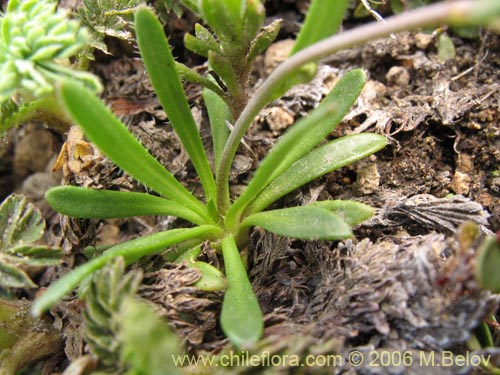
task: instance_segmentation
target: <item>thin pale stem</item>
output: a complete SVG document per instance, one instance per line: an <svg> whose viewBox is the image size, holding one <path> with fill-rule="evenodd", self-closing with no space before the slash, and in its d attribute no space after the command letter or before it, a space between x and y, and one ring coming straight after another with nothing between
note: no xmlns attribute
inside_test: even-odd
<svg viewBox="0 0 500 375"><path fill-rule="evenodd" d="M488 16L483 7L491 8L498 13L498 5L495 0L486 1L464 0L463 1L439 3L388 18L385 23L374 22L328 38L298 52L280 65L267 79L250 100L238 119L225 147L217 173L217 196L218 208L221 215L225 215L229 206L229 189L228 178L233 159L242 138L261 109L271 101L276 90L291 73L305 64L319 60L339 51L399 32L448 23L456 24L465 23L473 17L472 22L487 21L478 18Z"/></svg>

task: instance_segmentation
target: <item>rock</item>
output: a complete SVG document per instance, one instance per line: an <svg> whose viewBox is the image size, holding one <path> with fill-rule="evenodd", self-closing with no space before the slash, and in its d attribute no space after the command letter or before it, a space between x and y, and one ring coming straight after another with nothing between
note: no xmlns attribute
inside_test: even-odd
<svg viewBox="0 0 500 375"><path fill-rule="evenodd" d="M267 75L269 74L280 64L287 58L291 50L295 40L289 39L284 40L271 44L266 51L264 58L264 70Z"/></svg>
<svg viewBox="0 0 500 375"><path fill-rule="evenodd" d="M465 195L469 193L471 180L470 176L467 174L457 170L455 173L450 186L451 190L455 192L457 194Z"/></svg>
<svg viewBox="0 0 500 375"><path fill-rule="evenodd" d="M394 66L389 69L389 70L385 77L388 85L393 86L405 86L409 84L410 80L410 75L406 68L405 68L401 66Z"/></svg>
<svg viewBox="0 0 500 375"><path fill-rule="evenodd" d="M264 114L265 120L272 131L273 135L278 136L287 128L294 123L294 116L290 112L283 108L279 107L272 107L264 110Z"/></svg>
<svg viewBox="0 0 500 375"><path fill-rule="evenodd" d="M52 149L54 141L53 137L49 131L44 129L35 129L24 136L17 145L14 156L14 169L16 176L23 178L24 177L35 172L45 172L47 164L51 158L53 153Z"/></svg>
<svg viewBox="0 0 500 375"><path fill-rule="evenodd" d="M433 39L433 35L432 34L420 33L420 32L415 35L415 43L418 48L422 50L425 50L431 44Z"/></svg>
<svg viewBox="0 0 500 375"><path fill-rule="evenodd" d="M357 181L358 189L361 194L366 195L371 194L375 192L379 189L380 181L380 175L378 171L377 165L375 163L371 163L359 168L357 172Z"/></svg>

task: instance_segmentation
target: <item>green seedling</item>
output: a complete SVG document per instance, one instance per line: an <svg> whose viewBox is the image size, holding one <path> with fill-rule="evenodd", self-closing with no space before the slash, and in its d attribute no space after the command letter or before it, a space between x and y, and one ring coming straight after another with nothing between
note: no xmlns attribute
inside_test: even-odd
<svg viewBox="0 0 500 375"><path fill-rule="evenodd" d="M139 49L158 97L173 127L190 157L204 191L204 197L195 197L134 138L123 123L87 88L76 82L62 82L59 92L61 103L74 121L79 124L87 136L108 158L156 194L95 190L69 186L56 187L46 192L47 201L60 213L74 217L106 219L144 215L171 215L190 221L194 226L160 232L113 246L98 257L77 268L53 284L33 305L33 314L40 314L72 290L85 278L119 255L129 264L144 256L169 251L178 255L180 248L189 251L207 240L222 253L228 286L225 294L220 320L222 329L232 343L241 348L251 345L260 338L263 330L262 312L253 291L240 253L246 249L249 229L257 226L279 235L309 240L334 240L352 237L351 227L369 218L373 212L373 208L357 202L332 200L296 207L266 210L270 205L291 191L336 169L372 154L385 146L386 138L375 134L352 135L324 143L325 139L348 112L364 85L365 73L356 69L346 73L318 107L307 116L299 120L281 137L260 164L240 197L229 197L229 173L234 156L246 131L259 111L286 88L291 77L303 76L301 69L336 51L398 31L449 21L462 22L469 16L475 23L491 16L490 12L474 12L477 2L463 2L416 11L411 14L397 17L382 25L370 25L329 39L319 31L314 38L297 38L302 44L267 80L252 97L248 97L248 64L274 39L276 26L263 27L263 6L259 0L203 0L198 2L184 1L185 5L200 15L211 30L200 25L196 29L196 36L186 37L188 47L207 57L213 74L209 76L200 76L174 61L160 22L149 9L140 6L135 16L135 27ZM181 84L180 78L197 81L205 86L204 97L210 119L214 149L214 169L210 164ZM335 7L329 2L316 0L314 7ZM482 4L500 12L494 0ZM313 19L309 17L303 29L311 30ZM343 12L347 2L339 2L338 12ZM227 122L234 123L231 131L227 130Z"/></svg>

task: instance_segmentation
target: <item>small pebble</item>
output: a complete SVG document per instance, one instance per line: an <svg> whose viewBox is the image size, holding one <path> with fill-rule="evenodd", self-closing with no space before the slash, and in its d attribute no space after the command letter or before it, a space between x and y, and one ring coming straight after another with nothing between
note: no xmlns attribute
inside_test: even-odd
<svg viewBox="0 0 500 375"><path fill-rule="evenodd" d="M273 135L277 136L281 134L284 130L294 123L294 118L292 114L284 108L278 107L272 107L265 110L265 118L268 125L271 129L273 133Z"/></svg>
<svg viewBox="0 0 500 375"><path fill-rule="evenodd" d="M264 69L266 74L270 74L274 69L288 57L295 41L291 39L286 39L277 42L270 45L266 51L264 59Z"/></svg>
<svg viewBox="0 0 500 375"><path fill-rule="evenodd" d="M410 81L410 75L406 68L405 68L401 66L394 66L390 68L385 77L388 85L393 86L400 86L400 87L408 85Z"/></svg>
<svg viewBox="0 0 500 375"><path fill-rule="evenodd" d="M417 33L415 36L415 43L418 48L422 50L425 50L432 42L433 38L432 34L421 33Z"/></svg>
<svg viewBox="0 0 500 375"><path fill-rule="evenodd" d="M461 172L457 170L454 174L450 187L452 191L453 191L457 194L465 195L469 193L471 180L470 176L468 174Z"/></svg>
<svg viewBox="0 0 500 375"><path fill-rule="evenodd" d="M357 171L357 181L358 189L361 194L366 195L371 194L375 192L379 189L380 181L380 175L378 171L377 165L374 163L370 163L361 167Z"/></svg>
<svg viewBox="0 0 500 375"><path fill-rule="evenodd" d="M53 155L52 146L54 142L54 138L49 131L42 129L37 129L25 135L20 141L15 149L14 162L13 160L15 174L19 177L24 177L35 172L43 172L47 169L47 165Z"/></svg>

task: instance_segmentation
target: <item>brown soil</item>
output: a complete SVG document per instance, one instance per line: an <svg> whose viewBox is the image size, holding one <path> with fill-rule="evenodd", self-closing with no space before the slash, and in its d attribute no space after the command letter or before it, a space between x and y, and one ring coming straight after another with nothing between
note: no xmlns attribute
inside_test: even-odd
<svg viewBox="0 0 500 375"><path fill-rule="evenodd" d="M331 137L366 131L387 135L389 146L368 159L335 172L283 198L277 205L287 206L327 199L352 199L368 203L377 208L375 217L355 230L355 238L344 242L307 242L282 238L255 229L251 235L249 273L266 318L265 339L250 351L304 355L337 353L346 358L353 347L365 353L386 350L413 353L450 350L457 354L465 352L472 329L497 310L498 298L478 289L473 276L474 254L479 244L457 228L468 219L477 222L483 234L500 230L500 167L499 92L500 38L487 30L474 39L463 39L449 31L457 50L455 58L440 62L435 37L420 33L401 34L331 56L323 64L315 81L298 87L267 107L259 116L239 152L232 173L232 193L239 192L271 145L293 122L315 107L337 78L351 68L362 67L370 78L355 107ZM68 265L48 272L38 282L42 286L80 260L80 249L89 244L115 243L177 225L175 221L165 217L97 222L61 218L43 201L43 192L61 182L108 189L139 190L143 189L97 153L80 165L54 173L50 172L66 135L52 133L41 124L30 124L11 132L0 146L0 192L3 197L14 191L23 192L41 207L49 227L47 242L65 247ZM104 99L159 161L196 192L198 187L194 172L153 93L139 58L121 55L99 59L92 68L106 83ZM190 286L194 276L189 269L169 265L147 274L140 295L156 304L159 312L185 341L188 353L219 352L228 348L217 322L222 295L202 292ZM390 366L374 367L366 363L356 368L346 364L332 368L248 368L216 369L222 372L261 373L446 374L478 372L477 367L448 367ZM293 2L269 3L276 15L287 18L281 40L295 33L294 21L302 17ZM208 148L207 116L197 87L187 84L186 91ZM67 341L66 355L73 360L85 352L75 321L64 324ZM288 44L283 41L258 62L253 79L258 86ZM189 29L190 22L177 22L171 33L178 36ZM187 62L200 62L176 46L177 56ZM217 258L208 248L203 255L213 261Z"/></svg>

